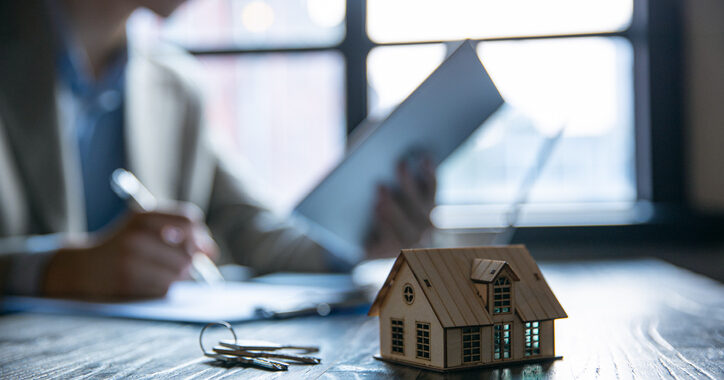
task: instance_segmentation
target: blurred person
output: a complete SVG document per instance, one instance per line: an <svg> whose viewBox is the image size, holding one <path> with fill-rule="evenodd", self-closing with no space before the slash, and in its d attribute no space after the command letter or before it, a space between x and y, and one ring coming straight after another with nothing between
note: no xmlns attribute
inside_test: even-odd
<svg viewBox="0 0 724 380"><path fill-rule="evenodd" d="M3 294L97 297L164 295L173 281L187 278L193 252L201 252L224 263L231 261L251 267L258 273L277 271L338 271L350 269L356 258L314 241L292 223L281 220L253 199L245 187L243 179L211 150L203 134L201 101L192 77L193 59L181 50L164 44L137 48L127 43L125 24L132 11L145 6L164 18L171 14L184 0L0 0L0 282ZM424 164L418 177L405 164L398 167L400 191L380 187L374 225L366 251L367 257L393 256L402 247L418 244L430 227L429 213L434 204L435 174L431 164ZM110 173L118 167L129 168L165 205L155 212L133 212L110 190Z"/></svg>

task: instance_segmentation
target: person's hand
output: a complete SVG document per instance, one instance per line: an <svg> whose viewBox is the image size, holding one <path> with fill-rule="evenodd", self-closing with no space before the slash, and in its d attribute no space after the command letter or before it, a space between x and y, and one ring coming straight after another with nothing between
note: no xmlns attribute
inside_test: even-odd
<svg viewBox="0 0 724 380"><path fill-rule="evenodd" d="M209 235L200 210L194 206L182 204L169 211L160 211L133 213L108 235L98 240L59 250L50 261L43 286L44 296L76 296L88 298L140 297L163 296L174 281L187 278L193 254L200 252L213 258L217 256L218 248Z"/></svg>
<svg viewBox="0 0 724 380"><path fill-rule="evenodd" d="M392 257L399 253L400 249L413 247L421 242L432 227L429 217L431 211L434 206L436 189L436 180L435 169L430 160L424 159L421 165L420 176L415 176L404 162L398 165L397 174L400 190L396 193L381 185L378 191L378 196L375 208L375 222L366 249L368 259Z"/></svg>

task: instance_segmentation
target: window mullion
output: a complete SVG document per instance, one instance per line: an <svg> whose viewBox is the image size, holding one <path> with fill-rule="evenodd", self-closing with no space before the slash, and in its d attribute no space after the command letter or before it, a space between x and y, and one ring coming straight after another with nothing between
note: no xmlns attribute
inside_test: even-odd
<svg viewBox="0 0 724 380"><path fill-rule="evenodd" d="M347 0L346 29L345 37L339 48L345 59L345 80L347 131L349 133L366 118L368 105L367 92L367 57L373 45L366 33L366 0Z"/></svg>

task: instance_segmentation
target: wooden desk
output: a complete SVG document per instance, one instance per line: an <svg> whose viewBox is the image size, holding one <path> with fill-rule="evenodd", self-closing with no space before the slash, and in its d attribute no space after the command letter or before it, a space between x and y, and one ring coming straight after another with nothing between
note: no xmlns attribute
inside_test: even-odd
<svg viewBox="0 0 724 380"><path fill-rule="evenodd" d="M541 264L545 275L570 317L556 323L556 352L565 359L551 363L452 373L447 378L539 379L637 378L724 379L724 285L655 260ZM267 372L257 369L223 368L202 357L197 342L200 326L114 319L28 314L13 314L0 316L0 378L80 377L101 378L187 378L260 377L313 378L317 377L344 378L440 378L440 374L384 363L371 358L378 350L378 324L376 319L360 315L339 315L327 317L312 317L273 322L258 322L236 325L236 330L243 337L307 344L312 342L322 346L323 364L315 366L291 366L289 372Z"/></svg>

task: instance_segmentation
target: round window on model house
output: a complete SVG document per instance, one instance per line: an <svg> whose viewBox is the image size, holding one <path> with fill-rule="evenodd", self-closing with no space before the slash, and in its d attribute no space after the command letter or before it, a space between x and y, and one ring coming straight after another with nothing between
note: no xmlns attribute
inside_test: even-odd
<svg viewBox="0 0 724 380"><path fill-rule="evenodd" d="M408 304L412 304L414 301L414 291L412 285L408 283L403 288L403 297L404 301Z"/></svg>

